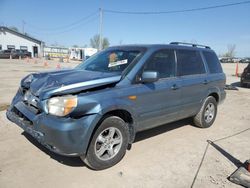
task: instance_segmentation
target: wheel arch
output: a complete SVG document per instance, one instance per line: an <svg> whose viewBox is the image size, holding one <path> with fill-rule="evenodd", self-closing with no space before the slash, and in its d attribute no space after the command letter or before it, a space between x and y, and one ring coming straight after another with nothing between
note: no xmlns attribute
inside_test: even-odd
<svg viewBox="0 0 250 188"><path fill-rule="evenodd" d="M219 100L219 94L216 92L212 92L207 96L209 97L210 96L214 97L217 103L219 103L220 98Z"/></svg>
<svg viewBox="0 0 250 188"><path fill-rule="evenodd" d="M94 128L89 139L88 144L86 151L88 150L90 143L96 131L101 124L104 119L111 116L115 116L119 117L124 120L127 124L129 128L129 144L132 144L135 138L135 134L136 134L134 123L135 125L135 118L134 118L132 113L126 109L122 108L116 108L118 109L110 108L109 110L107 109L103 111L102 116Z"/></svg>
<svg viewBox="0 0 250 188"><path fill-rule="evenodd" d="M129 141L130 145L134 140L135 136L135 126L134 128L135 121L131 113L128 111L124 109L114 109L116 110L112 110L107 112L103 115L104 118L110 116L117 116L124 120L127 124L129 128Z"/></svg>

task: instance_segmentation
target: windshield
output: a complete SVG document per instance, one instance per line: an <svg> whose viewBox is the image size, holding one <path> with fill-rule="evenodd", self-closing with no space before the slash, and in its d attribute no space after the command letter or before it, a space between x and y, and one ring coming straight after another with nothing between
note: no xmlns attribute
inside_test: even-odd
<svg viewBox="0 0 250 188"><path fill-rule="evenodd" d="M76 68L78 68L90 71L107 72L117 72L122 73L128 66L132 62L136 59L138 59L141 54L141 50L107 50L96 54L88 59L84 62L77 66Z"/></svg>

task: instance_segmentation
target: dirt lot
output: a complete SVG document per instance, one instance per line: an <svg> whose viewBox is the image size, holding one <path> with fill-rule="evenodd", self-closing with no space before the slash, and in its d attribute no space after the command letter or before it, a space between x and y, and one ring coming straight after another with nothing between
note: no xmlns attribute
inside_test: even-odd
<svg viewBox="0 0 250 188"><path fill-rule="evenodd" d="M227 180L227 177L236 170L239 161L243 162L250 158L250 149L249 145L250 141L250 89L247 89L238 87L239 91L227 90L227 99L219 108L218 116L213 126L208 129L201 129L191 126L191 120L184 120L140 133L136 136L136 140L131 149L120 163L109 169L102 171L94 171L89 169L83 164L79 158L69 158L56 155L39 145L36 141L26 134L17 126L7 120L5 116L5 111L0 112L0 188L13 187L70 187L165 187L190 187L193 183L193 187L240 187ZM15 60L0 60L0 68L1 72L0 77L0 105L9 104L18 87L21 78L30 72L42 71L56 68L57 62L49 62L49 67L44 67L42 59L36 62L38 63ZM235 64L224 64L223 67L227 75L227 82L230 84L238 85L239 79L233 76L235 69ZM225 138L214 142L220 148L219 150L209 144L206 153L207 140L216 140L221 138ZM62 63L61 67L69 67L74 66L78 63ZM242 72L244 64L239 67ZM203 162L201 163L204 152L205 156Z"/></svg>

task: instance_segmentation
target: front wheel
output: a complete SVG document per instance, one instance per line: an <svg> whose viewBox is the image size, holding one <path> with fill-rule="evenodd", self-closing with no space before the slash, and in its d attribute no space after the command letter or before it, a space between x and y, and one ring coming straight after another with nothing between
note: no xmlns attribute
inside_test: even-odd
<svg viewBox="0 0 250 188"><path fill-rule="evenodd" d="M110 167L118 163L122 159L125 154L128 145L129 131L128 127L124 120L119 117L115 116L110 116L105 118L95 132L89 146L86 157L81 157L84 162L91 168L97 170L102 170Z"/></svg>
<svg viewBox="0 0 250 188"><path fill-rule="evenodd" d="M211 126L214 122L217 114L217 102L214 97L210 96L206 98L200 110L196 116L194 118L194 124L199 127L202 128L207 128Z"/></svg>

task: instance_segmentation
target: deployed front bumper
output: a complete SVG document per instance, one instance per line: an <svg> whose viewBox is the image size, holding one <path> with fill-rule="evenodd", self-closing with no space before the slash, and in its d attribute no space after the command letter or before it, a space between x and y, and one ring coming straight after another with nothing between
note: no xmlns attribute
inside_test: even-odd
<svg viewBox="0 0 250 188"><path fill-rule="evenodd" d="M14 99L11 105L6 114L8 119L13 122L19 126L25 131L35 138L36 140L49 149L54 152L63 155L72 156L76 156L85 155L88 145L91 136L95 126L100 119L100 115L98 114L87 115L77 119L75 119L68 117L57 117L47 114L43 112L36 114L31 110L29 106L25 104L22 100L17 100L23 98L19 96Z"/></svg>

